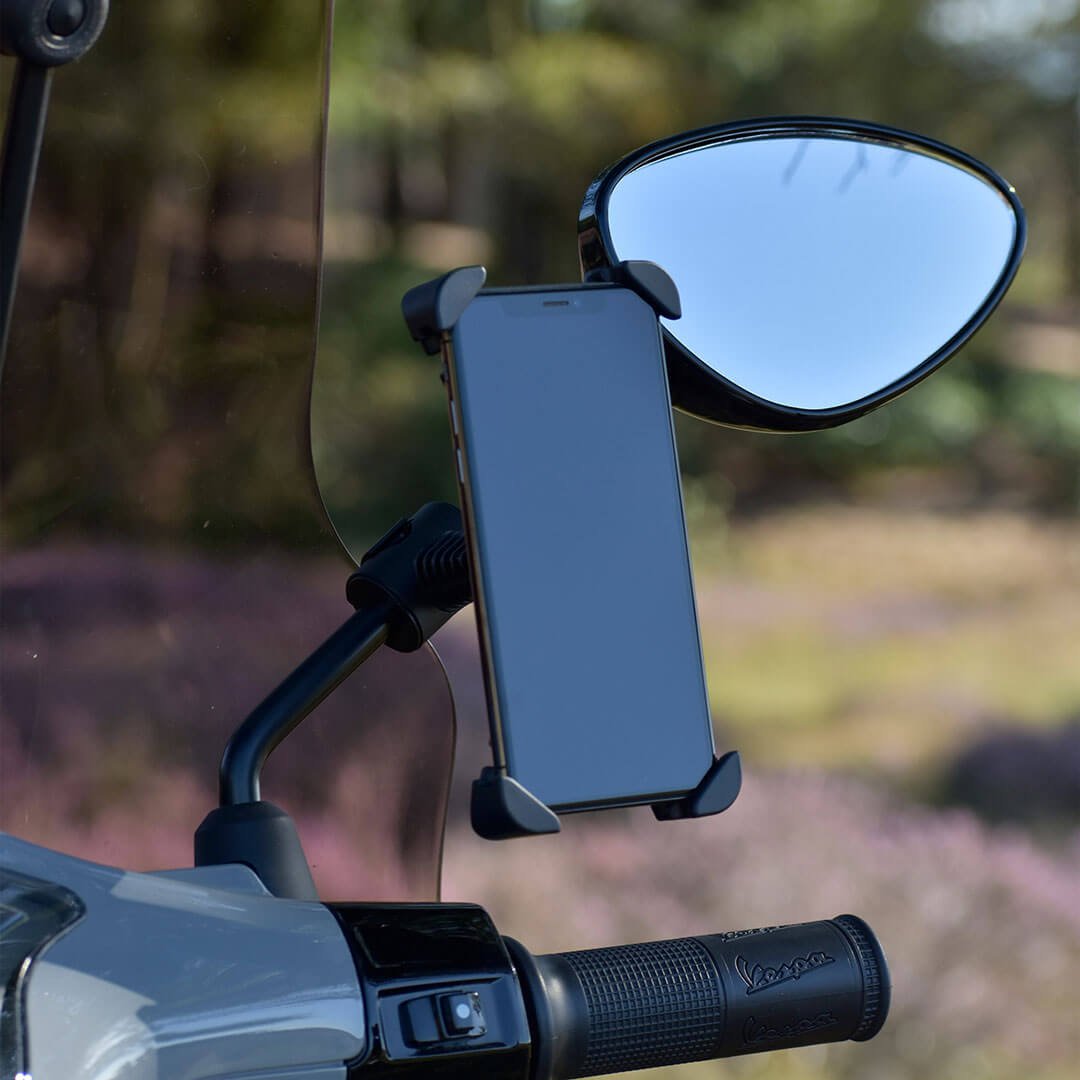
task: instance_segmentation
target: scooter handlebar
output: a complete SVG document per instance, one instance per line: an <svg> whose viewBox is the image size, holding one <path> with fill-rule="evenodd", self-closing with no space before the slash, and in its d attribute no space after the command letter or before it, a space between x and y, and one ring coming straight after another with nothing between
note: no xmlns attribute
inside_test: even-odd
<svg viewBox="0 0 1080 1080"><path fill-rule="evenodd" d="M873 931L858 917L844 914L832 920L589 950L534 956L513 939L505 939L525 992L535 1051L533 1080L563 1080L850 1039L864 1041L879 1032L889 1010L890 982L885 958Z"/></svg>

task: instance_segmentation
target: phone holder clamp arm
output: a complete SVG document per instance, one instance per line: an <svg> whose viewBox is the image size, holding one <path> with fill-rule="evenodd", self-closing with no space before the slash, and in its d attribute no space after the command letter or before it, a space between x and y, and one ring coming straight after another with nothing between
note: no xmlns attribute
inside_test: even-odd
<svg viewBox="0 0 1080 1080"><path fill-rule="evenodd" d="M643 260L626 260L610 266L597 267L585 273L583 280L587 283L600 283L615 284L632 290L653 307L658 316L674 319L681 318L681 304L677 288L668 274L656 263Z"/></svg>
<svg viewBox="0 0 1080 1080"><path fill-rule="evenodd" d="M441 334L450 331L486 281L486 270L483 266L472 265L458 268L406 291L402 299L402 312L411 335L429 356L439 354Z"/></svg>

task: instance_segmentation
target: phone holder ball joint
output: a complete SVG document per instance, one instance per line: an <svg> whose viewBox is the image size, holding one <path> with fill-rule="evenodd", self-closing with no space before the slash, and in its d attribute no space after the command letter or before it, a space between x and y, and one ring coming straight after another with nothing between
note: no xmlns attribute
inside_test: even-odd
<svg viewBox="0 0 1080 1080"><path fill-rule="evenodd" d="M474 830L484 838L494 840L560 832L559 815L508 773L504 764L484 767L472 786L471 819ZM482 266L468 266L454 270L411 289L403 296L402 311L411 335L429 356L438 354L444 337L452 332L457 321L487 280ZM741 764L737 750L715 758L697 786L683 798L651 804L658 820L675 820L708 816L724 811L735 801L741 787ZM677 288L664 270L653 262L625 261L592 269L585 277L586 284L617 285L633 290L653 308L658 317L678 318L681 312ZM464 537L460 547L462 561L467 565ZM560 813L603 808L589 805Z"/></svg>

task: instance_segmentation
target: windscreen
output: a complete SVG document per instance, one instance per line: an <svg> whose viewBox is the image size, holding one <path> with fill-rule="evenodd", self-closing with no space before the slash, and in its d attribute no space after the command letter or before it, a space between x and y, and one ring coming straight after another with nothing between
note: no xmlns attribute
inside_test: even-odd
<svg viewBox="0 0 1080 1080"><path fill-rule="evenodd" d="M307 422L318 300L318 230L329 5L298 0L253 7L238 0L201 0L181 5L114 4L103 37L82 62L57 71L2 385L2 561L0 567L0 827L32 842L133 870L191 866L193 830L216 803L217 765L228 736L252 708L350 614L344 587L351 568L324 517L311 466ZM404 656L383 650L332 695L274 755L264 773L263 795L293 813L324 898L434 899L453 742L452 707L444 675L429 651ZM13 67L5 56L0 74L7 95Z"/></svg>

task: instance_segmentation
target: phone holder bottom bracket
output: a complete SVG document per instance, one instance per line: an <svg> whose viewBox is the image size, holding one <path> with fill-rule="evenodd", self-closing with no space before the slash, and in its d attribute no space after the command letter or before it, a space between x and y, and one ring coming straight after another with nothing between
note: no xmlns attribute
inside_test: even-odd
<svg viewBox="0 0 1080 1080"><path fill-rule="evenodd" d="M493 840L557 833L561 827L557 814L517 781L496 767L488 766L483 769L479 778L472 783L471 820L474 831L483 838ZM737 751L731 751L714 760L698 786L680 799L651 804L655 817L662 821L704 817L720 813L732 805L741 790L741 760ZM581 809L601 809L614 807L584 807Z"/></svg>

